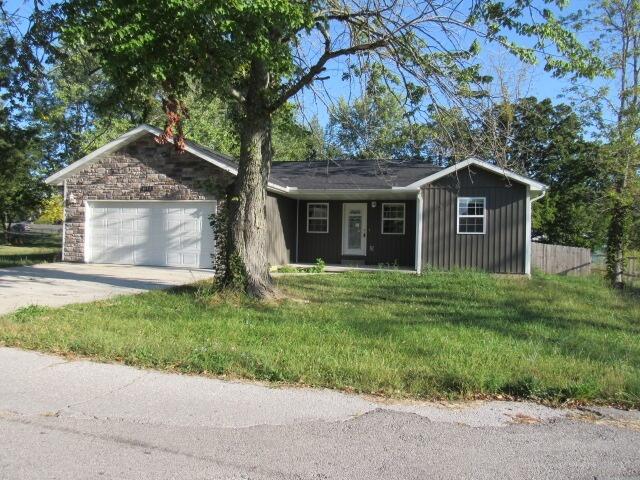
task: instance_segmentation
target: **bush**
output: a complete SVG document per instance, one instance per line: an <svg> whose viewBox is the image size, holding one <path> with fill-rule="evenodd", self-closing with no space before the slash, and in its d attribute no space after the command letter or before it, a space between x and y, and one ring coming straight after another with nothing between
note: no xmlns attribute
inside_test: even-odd
<svg viewBox="0 0 640 480"><path fill-rule="evenodd" d="M60 224L63 220L63 199L61 195L53 195L43 201L42 208L42 213L35 223L44 224Z"/></svg>

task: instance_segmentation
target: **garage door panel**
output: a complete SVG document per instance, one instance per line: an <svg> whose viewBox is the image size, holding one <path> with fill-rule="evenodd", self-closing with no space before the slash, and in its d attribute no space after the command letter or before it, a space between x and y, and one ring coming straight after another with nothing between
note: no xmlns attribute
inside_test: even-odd
<svg viewBox="0 0 640 480"><path fill-rule="evenodd" d="M88 262L180 266L211 268L214 247L213 234L208 220L215 207L214 202L205 202L183 206L180 202L166 203L120 202L116 205L104 206L95 202L88 211Z"/></svg>

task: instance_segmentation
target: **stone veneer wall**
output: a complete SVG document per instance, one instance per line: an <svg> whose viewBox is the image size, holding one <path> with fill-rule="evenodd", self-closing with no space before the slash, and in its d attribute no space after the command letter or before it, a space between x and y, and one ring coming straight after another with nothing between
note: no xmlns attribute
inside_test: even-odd
<svg viewBox="0 0 640 480"><path fill-rule="evenodd" d="M172 145L160 145L155 142L153 136L149 134L116 151L107 155L66 179L65 224L65 233L63 257L65 261L76 262L84 262L85 214L85 200L196 200L217 199L233 180L232 175L205 161L187 152L177 153ZM144 187L153 187L146 192Z"/></svg>

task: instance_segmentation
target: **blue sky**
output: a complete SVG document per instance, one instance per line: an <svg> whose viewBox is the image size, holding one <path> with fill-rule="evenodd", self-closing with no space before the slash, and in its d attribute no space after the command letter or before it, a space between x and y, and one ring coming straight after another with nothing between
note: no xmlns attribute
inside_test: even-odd
<svg viewBox="0 0 640 480"><path fill-rule="evenodd" d="M359 89L352 89L347 81L340 80L345 66L337 62L333 62L326 73L330 78L315 87L325 89L329 93L319 99L308 90L300 97L300 101L304 106L304 118L309 119L317 115L322 124L326 123L328 98L334 101L340 97L352 98L358 95ZM557 102L563 101L562 96L563 90L571 84L568 78L554 78L543 69L543 63L526 68L526 82L521 82L522 91L519 96L535 96L541 99L550 98ZM494 69L492 65L501 64L514 75L524 67L520 62L494 45L483 45L479 60L485 69L485 73L491 74ZM27 16L31 12L32 0L8 0L4 2L9 11L20 9L22 15ZM568 7L561 11L555 9L559 15L570 13L587 6L588 0L571 0ZM584 40L588 39L588 33L583 33L581 38Z"/></svg>

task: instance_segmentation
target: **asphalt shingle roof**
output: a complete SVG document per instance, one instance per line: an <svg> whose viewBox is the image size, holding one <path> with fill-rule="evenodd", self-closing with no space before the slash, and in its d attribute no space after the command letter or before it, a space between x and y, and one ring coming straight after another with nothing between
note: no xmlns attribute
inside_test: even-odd
<svg viewBox="0 0 640 480"><path fill-rule="evenodd" d="M414 160L368 160L345 159L341 160L308 161L298 162L273 162L270 180L285 186L303 189L380 189L405 186L439 171L443 168L424 161Z"/></svg>

